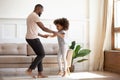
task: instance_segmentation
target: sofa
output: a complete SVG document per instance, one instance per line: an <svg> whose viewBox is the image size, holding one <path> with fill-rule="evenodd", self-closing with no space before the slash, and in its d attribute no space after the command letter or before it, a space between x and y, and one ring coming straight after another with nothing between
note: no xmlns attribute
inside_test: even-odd
<svg viewBox="0 0 120 80"><path fill-rule="evenodd" d="M0 43L0 68L25 68L29 67L29 66L34 59L36 55L35 54L31 47L26 43ZM55 66L53 67L58 67L57 61L57 57L58 47L57 43L43 43L44 51L45 49L45 54L46 54L43 60L43 66L46 67L51 67Z"/></svg>

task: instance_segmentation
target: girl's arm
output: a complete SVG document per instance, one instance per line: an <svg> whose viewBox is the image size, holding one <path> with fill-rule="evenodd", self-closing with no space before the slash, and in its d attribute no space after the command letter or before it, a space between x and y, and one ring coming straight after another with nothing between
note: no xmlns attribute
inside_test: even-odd
<svg viewBox="0 0 120 80"><path fill-rule="evenodd" d="M49 37L56 37L58 35L55 34L51 34L53 35L49 35Z"/></svg>
<svg viewBox="0 0 120 80"><path fill-rule="evenodd" d="M57 33L57 37L58 36L62 38L64 38L65 34L66 33Z"/></svg>
<svg viewBox="0 0 120 80"><path fill-rule="evenodd" d="M45 35L38 33L38 37L39 36L46 38L50 36L47 34L43 34Z"/></svg>
<svg viewBox="0 0 120 80"><path fill-rule="evenodd" d="M54 37L58 36L62 38L64 38L65 33L55 33L57 34L49 35L50 37Z"/></svg>

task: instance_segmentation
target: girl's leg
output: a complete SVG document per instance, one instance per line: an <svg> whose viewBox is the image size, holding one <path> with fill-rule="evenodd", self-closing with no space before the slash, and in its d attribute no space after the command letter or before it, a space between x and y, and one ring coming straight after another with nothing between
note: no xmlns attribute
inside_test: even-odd
<svg viewBox="0 0 120 80"><path fill-rule="evenodd" d="M68 75L70 75L70 71L69 67L67 67L67 71Z"/></svg>
<svg viewBox="0 0 120 80"><path fill-rule="evenodd" d="M62 70L63 72L62 67L62 62L61 57L62 59L61 50L59 48L58 59L57 57L58 61L58 64L59 70L57 74L60 75L62 75Z"/></svg>
<svg viewBox="0 0 120 80"><path fill-rule="evenodd" d="M67 76L67 67L68 69L66 57L67 56L68 46L66 45L64 45L63 48L62 56L64 64L64 70L63 77L66 76Z"/></svg>

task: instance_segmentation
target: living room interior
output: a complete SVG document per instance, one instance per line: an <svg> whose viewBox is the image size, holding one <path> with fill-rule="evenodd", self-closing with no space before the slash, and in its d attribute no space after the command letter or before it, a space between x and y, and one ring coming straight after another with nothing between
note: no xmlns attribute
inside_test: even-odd
<svg viewBox="0 0 120 80"><path fill-rule="evenodd" d="M38 4L42 4L44 8L44 10L41 16L40 17L41 22L49 29L57 31L55 25L54 26L53 22L55 19L64 17L68 19L70 24L69 29L67 32L68 42L70 47L72 41L76 41L77 44L81 45L82 49L88 49L92 51L86 56L77 58L73 61L74 65L74 71L70 73L71 74L67 77L62 77L57 75L58 67L57 58L58 46L57 37L53 38L47 37L49 38L43 38L41 37L39 38L41 41L45 50L46 55L43 61L44 71L45 74L48 75L48 78L38 78L37 80L120 80L120 22L119 24L120 18L120 0L0 0L0 80L36 80L36 79L30 77L25 74L25 71L31 63L35 57L34 52L25 40L26 30L27 30L26 19L29 14L33 11L35 5ZM86 61L82 62L76 62L76 60L83 59L83 58L87 59ZM48 34L40 29L39 28L39 32L43 34ZM32 73L36 74L37 69Z"/></svg>

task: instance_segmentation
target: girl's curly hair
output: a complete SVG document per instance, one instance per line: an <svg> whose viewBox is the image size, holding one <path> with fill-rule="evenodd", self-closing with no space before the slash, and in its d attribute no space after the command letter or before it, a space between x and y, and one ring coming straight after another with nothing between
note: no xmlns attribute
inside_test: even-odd
<svg viewBox="0 0 120 80"><path fill-rule="evenodd" d="M68 30L69 26L69 20L68 22L67 18L59 18L55 20L54 19L54 24L57 25L58 24L62 26L63 26L63 30Z"/></svg>

